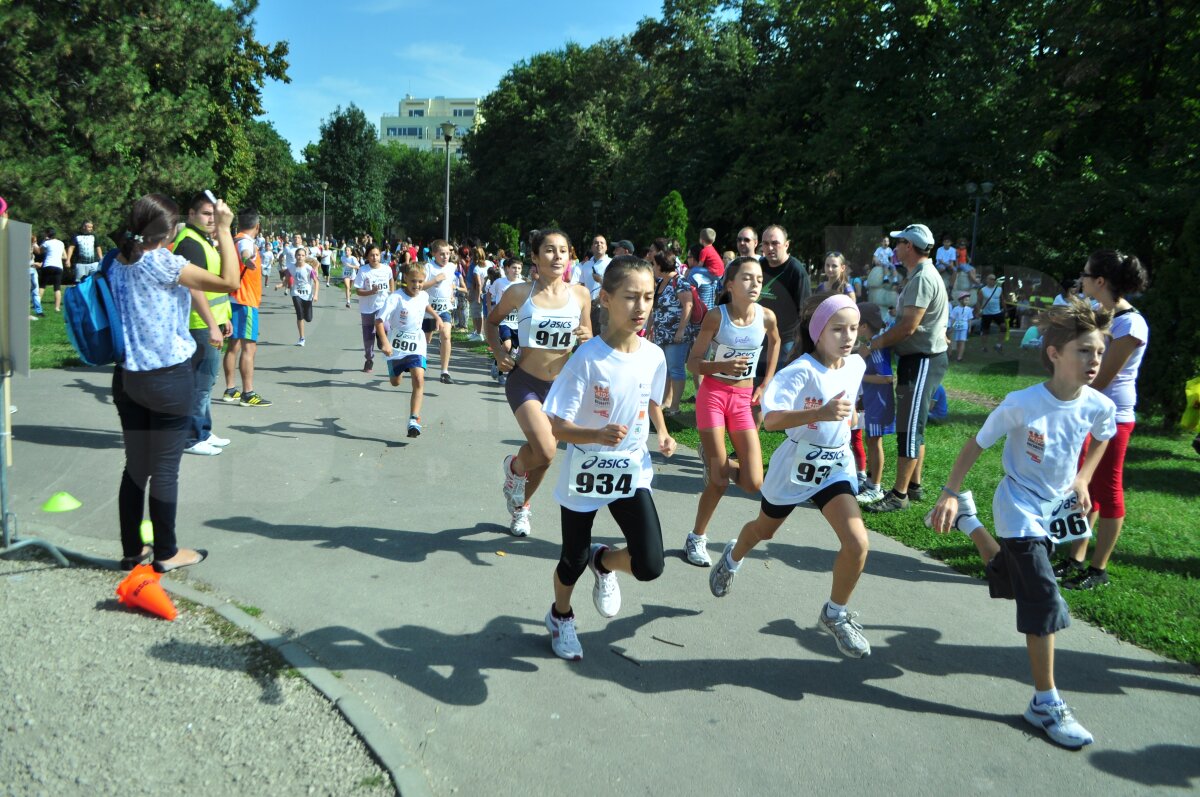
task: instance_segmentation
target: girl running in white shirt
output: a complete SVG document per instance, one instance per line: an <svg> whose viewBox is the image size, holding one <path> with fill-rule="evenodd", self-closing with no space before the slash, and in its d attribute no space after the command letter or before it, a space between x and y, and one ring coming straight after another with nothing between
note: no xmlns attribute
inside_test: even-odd
<svg viewBox="0 0 1200 797"><path fill-rule="evenodd" d="M569 445L554 496L561 506L562 551L554 576L554 601L545 619L555 654L570 661L582 658L571 601L574 585L587 568L594 574L593 602L601 616L614 617L620 609L621 597L615 572L631 573L638 581L650 581L662 574L664 563L661 527L651 493L652 467L646 443L651 421L657 430L659 452L669 458L677 445L668 433L660 405L668 372L662 349L638 335L653 309L656 285L649 263L636 257L615 257L606 269L599 298L608 313L608 326L603 336L582 344L557 377L544 403L555 437ZM592 541L592 528L598 510L606 505L627 541L627 548L617 550Z"/></svg>
<svg viewBox="0 0 1200 797"><path fill-rule="evenodd" d="M585 287L564 282L562 276L569 254L569 238L560 230L541 230L532 235L531 246L537 277L532 281L511 285L488 315L485 327L489 346L498 364L499 372L509 374L505 388L507 400L527 441L516 454L505 457L503 492L511 519L510 532L515 536L527 536L531 530L530 499L540 484L555 454L557 442L542 407L553 381L563 368L575 343L587 341L592 335L589 313L590 295ZM520 362L501 344L499 327L512 312L517 312Z"/></svg>
<svg viewBox="0 0 1200 797"><path fill-rule="evenodd" d="M388 372L392 386L400 386L404 372L411 373L413 386L410 401L410 417L407 430L407 437L414 438L421 434L420 412L422 404L426 363L427 342L421 324L426 317L438 320L438 315L432 306L428 295L421 287L426 275L425 268L419 264L409 263L402 268L402 289L389 295L375 323L382 350L387 357Z"/></svg>
<svg viewBox="0 0 1200 797"><path fill-rule="evenodd" d="M693 530L685 540L685 556L690 563L704 567L712 565L707 550L706 528L729 484L735 483L748 493L757 493L763 484L763 466L760 440L751 408L774 376L781 341L774 313L757 302L763 286L762 268L755 257L738 257L726 268L723 292L713 312L706 313L687 365L699 383L695 400L696 424L700 436L705 485L698 504ZM752 387L759 357L767 358L763 385ZM725 438L727 432L737 455L736 463L727 456Z"/></svg>
<svg viewBox="0 0 1200 797"><path fill-rule="evenodd" d="M1043 363L1052 376L1047 382L1010 393L988 417L977 436L964 444L932 515L931 526L942 534L959 524L964 512L958 496L967 474L984 449L1006 436L1003 458L1004 476L994 494L993 510L999 546L980 528L970 535L988 565L989 587L993 596L1016 599L1017 631L1024 634L1036 691L1023 716L1059 744L1074 750L1093 742L1093 736L1079 724L1056 690L1054 675L1055 632L1070 626L1068 610L1058 591L1049 556L1053 545L1091 536L1085 515L1093 507L1088 485L1107 448L1107 442L1117 434L1117 407L1111 399L1089 386L1100 371L1110 317L1106 310L1094 311L1081 301L1068 306L1051 308L1043 315ZM1080 467L1077 456L1089 432L1094 441Z"/></svg>
<svg viewBox="0 0 1200 797"><path fill-rule="evenodd" d="M342 263L342 277L345 293L345 305L348 309L351 305L351 288L357 275L359 264L358 258L354 256L352 249L348 243L343 250L341 261Z"/></svg>
<svg viewBox="0 0 1200 797"><path fill-rule="evenodd" d="M847 606L867 559L868 537L855 496L856 473L849 443L855 402L866 366L861 356L853 354L860 317L856 302L844 293L811 296L802 306L796 349L801 354L777 374L761 400L765 430L786 430L787 438L774 453L762 490L761 508L757 518L744 526L737 540L729 542L710 576L710 588L715 597L725 597L746 554L760 542L772 539L797 504L812 501L821 511L842 543L833 567L833 582L829 600L819 612L818 627L833 635L842 654L857 658L870 655L870 646Z"/></svg>

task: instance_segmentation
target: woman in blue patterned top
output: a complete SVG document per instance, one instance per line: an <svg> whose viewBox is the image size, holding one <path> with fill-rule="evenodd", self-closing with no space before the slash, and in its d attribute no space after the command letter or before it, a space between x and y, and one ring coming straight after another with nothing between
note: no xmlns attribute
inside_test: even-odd
<svg viewBox="0 0 1200 797"><path fill-rule="evenodd" d="M114 370L113 393L122 428L126 459L118 499L123 558L120 565L127 570L153 559L155 571L165 572L201 562L208 552L177 548L175 531L179 467L186 439L194 389L194 368L191 362L197 346L187 327L192 299L189 289L211 292L235 291L240 283L240 264L230 230L233 213L222 200L215 203L216 235L221 261L221 275L209 273L204 266L191 264L168 249L178 220L178 206L161 194L149 194L136 201L119 232L111 236L120 250L107 275L122 320L126 357ZM153 549L142 544L139 532L149 483L149 516L154 528Z"/></svg>

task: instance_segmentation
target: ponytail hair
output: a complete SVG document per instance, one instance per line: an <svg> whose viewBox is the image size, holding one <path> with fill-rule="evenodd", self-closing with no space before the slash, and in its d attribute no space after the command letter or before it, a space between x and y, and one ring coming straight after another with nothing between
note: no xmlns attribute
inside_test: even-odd
<svg viewBox="0 0 1200 797"><path fill-rule="evenodd" d="M167 240L173 235L178 219L178 207L173 200L162 194L152 193L144 196L137 200L123 222L123 227L111 236L125 261L131 263L140 260L145 250Z"/></svg>
<svg viewBox="0 0 1200 797"><path fill-rule="evenodd" d="M1119 299L1127 295L1140 293L1146 290L1148 283L1148 275L1138 258L1132 255L1126 255L1116 250L1102 249L1092 253L1087 262L1086 269L1091 275L1105 280L1106 285L1113 294L1114 299Z"/></svg>

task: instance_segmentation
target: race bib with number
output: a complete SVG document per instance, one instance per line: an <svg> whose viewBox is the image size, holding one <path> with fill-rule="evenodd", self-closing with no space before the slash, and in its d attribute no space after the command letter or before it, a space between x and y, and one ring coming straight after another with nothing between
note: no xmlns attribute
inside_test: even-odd
<svg viewBox="0 0 1200 797"><path fill-rule="evenodd" d="M1042 514L1051 540L1055 544L1090 538L1092 533L1087 516L1080 508L1077 495L1073 491L1060 498L1043 503Z"/></svg>
<svg viewBox="0 0 1200 797"><path fill-rule="evenodd" d="M641 451L622 451L590 452L572 446L570 453L569 480L569 493L574 496L590 498L622 498L632 496L637 490L640 478L642 458Z"/></svg>
<svg viewBox="0 0 1200 797"><path fill-rule="evenodd" d="M713 356L713 362L723 363L741 357L748 357L748 363L746 368L738 374L718 373L712 375L728 380L741 380L753 377L761 349L757 348L749 349L743 349L732 347L718 343Z"/></svg>
<svg viewBox="0 0 1200 797"><path fill-rule="evenodd" d="M293 293L298 298L306 301L311 299L312 295L312 285L307 283L296 282L293 287Z"/></svg>
<svg viewBox="0 0 1200 797"><path fill-rule="evenodd" d="M392 357L398 358L409 356L426 356L426 340L423 332L417 330L403 332L396 334L391 341L393 352Z"/></svg>
<svg viewBox="0 0 1200 797"><path fill-rule="evenodd" d="M825 447L806 442L799 442L796 447L791 474L791 483L807 487L821 486L830 476L843 471L849 454L848 447L844 446L836 448Z"/></svg>
<svg viewBox="0 0 1200 797"><path fill-rule="evenodd" d="M451 300L444 298L430 298L430 306L439 314L451 312Z"/></svg>
<svg viewBox="0 0 1200 797"><path fill-rule="evenodd" d="M510 328L517 328L519 323L518 311L514 310L503 319L499 325Z"/></svg>
<svg viewBox="0 0 1200 797"><path fill-rule="evenodd" d="M578 319L551 314L535 306L530 322L528 347L535 348L557 350L566 350L572 348L574 341L573 331L578 324Z"/></svg>

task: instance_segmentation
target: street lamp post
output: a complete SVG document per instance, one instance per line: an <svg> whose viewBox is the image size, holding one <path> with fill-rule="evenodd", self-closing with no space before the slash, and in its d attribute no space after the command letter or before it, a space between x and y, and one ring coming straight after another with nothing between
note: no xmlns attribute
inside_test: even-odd
<svg viewBox="0 0 1200 797"><path fill-rule="evenodd" d="M320 183L322 190L322 216L321 239L323 245L326 238L326 194L328 187L328 183L324 181Z"/></svg>
<svg viewBox="0 0 1200 797"><path fill-rule="evenodd" d="M995 185L991 182L985 181L978 185L973 182L968 182L965 187L968 196L973 197L975 202L972 232L971 246L969 252L970 261L972 265L976 265L976 259L975 255L981 203L992 191Z"/></svg>
<svg viewBox="0 0 1200 797"><path fill-rule="evenodd" d="M455 130L455 125L450 122L445 122L440 125L446 147L445 179L444 214L444 231L443 236L444 240L449 241L450 197L450 146Z"/></svg>

